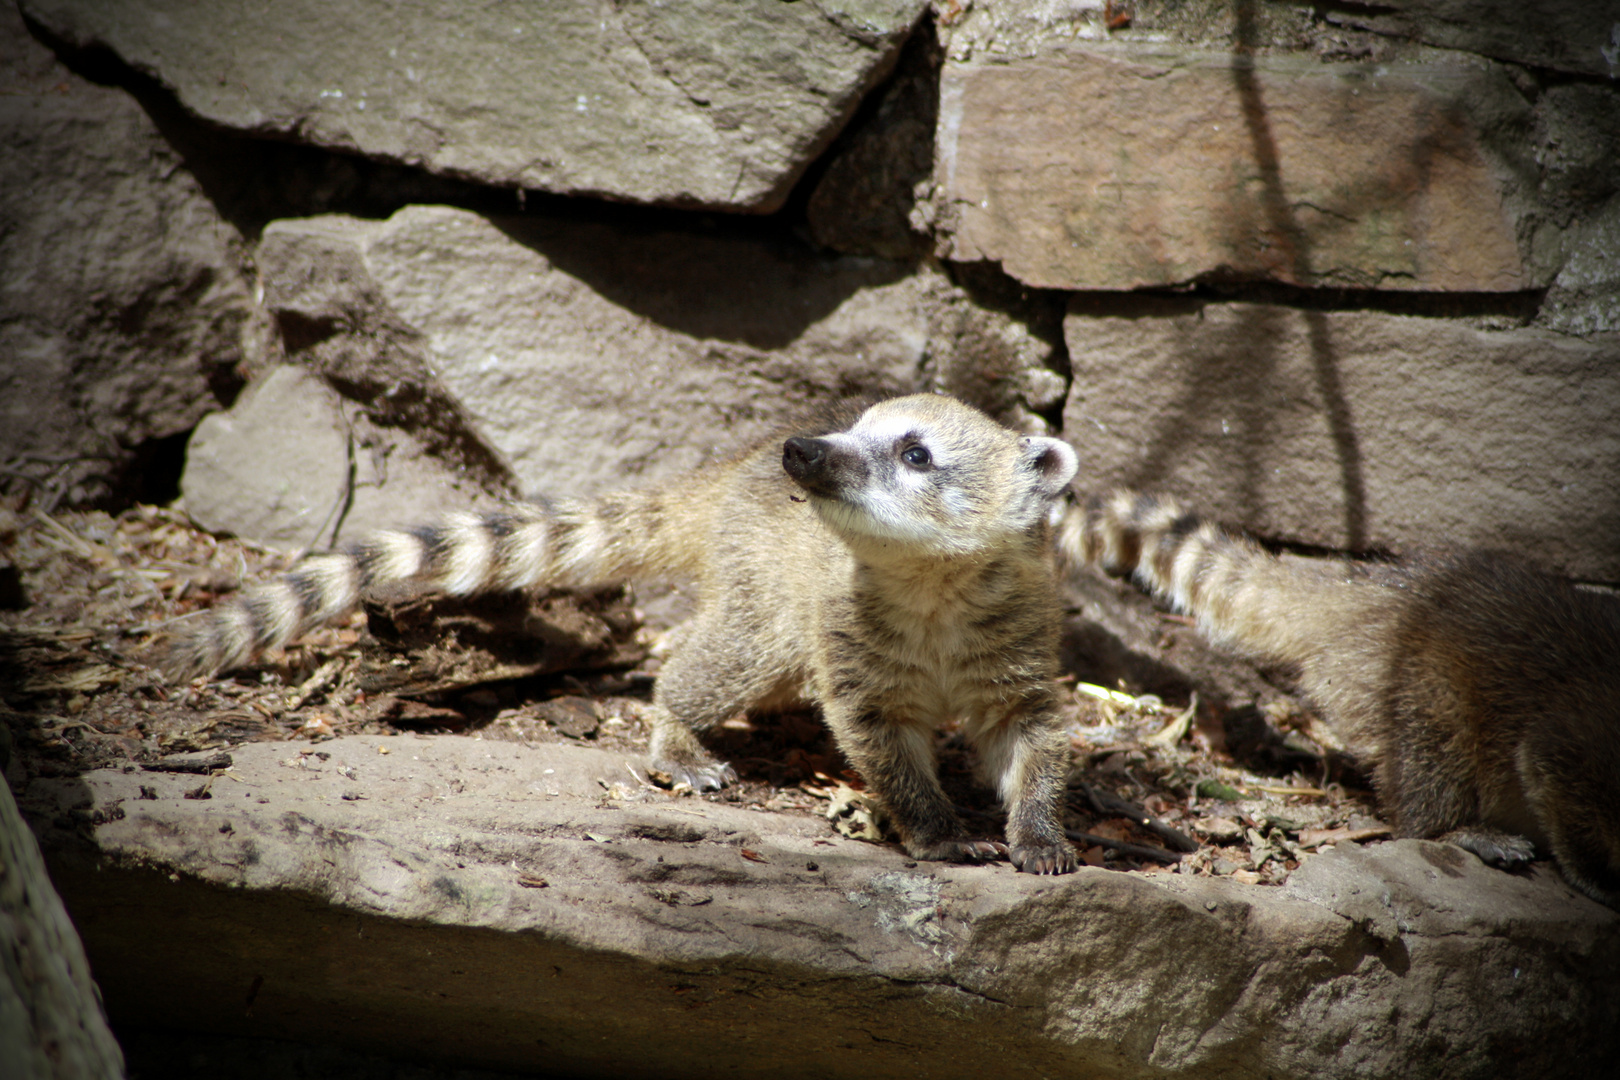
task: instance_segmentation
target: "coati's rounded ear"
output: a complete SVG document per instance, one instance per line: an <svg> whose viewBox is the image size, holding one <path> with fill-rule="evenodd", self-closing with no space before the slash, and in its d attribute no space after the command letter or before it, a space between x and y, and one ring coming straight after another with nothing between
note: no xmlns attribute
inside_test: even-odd
<svg viewBox="0 0 1620 1080"><path fill-rule="evenodd" d="M1020 439L1020 447L1025 465L1036 473L1038 489L1043 497L1049 498L1056 497L1069 483L1078 472L1078 458L1074 450L1065 442L1058 439L1034 436L1026 436Z"/></svg>

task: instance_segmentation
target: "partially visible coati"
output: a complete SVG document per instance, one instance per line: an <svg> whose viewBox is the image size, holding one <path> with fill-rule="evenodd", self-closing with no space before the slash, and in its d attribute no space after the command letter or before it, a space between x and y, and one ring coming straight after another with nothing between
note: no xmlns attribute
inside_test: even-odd
<svg viewBox="0 0 1620 1080"><path fill-rule="evenodd" d="M656 766L702 790L732 782L736 774L706 751L697 737L740 710L818 704L842 751L886 805L911 855L924 859L976 861L1007 855L1024 872L1066 873L1077 865L1058 818L1067 775L1068 745L1057 716L1056 651L1059 617L1048 516L1077 469L1075 453L1059 440L1016 435L971 407L944 396L916 395L874 404L842 430L826 426L642 491L451 516L436 525L375 534L345 552L311 556L276 581L194 618L180 629L167 657L170 673L186 677L236 665L352 608L369 591L402 585L457 595L544 585L585 587L626 579L680 577L697 585L698 613L675 633L655 689L651 757ZM970 839L938 781L932 731L958 719L1008 809L1007 843Z"/></svg>
<svg viewBox="0 0 1620 1080"><path fill-rule="evenodd" d="M1620 600L1539 572L1511 556L1477 551L1388 565L1277 558L1246 538L1201 521L1170 499L1119 491L1067 509L1055 539L1064 560L1129 574L1165 602L1194 617L1211 638L1255 659L1298 666L1303 689L1350 746L1371 763L1379 800L1401 835L1449 840L1500 866L1528 860L1537 849L1554 855L1568 881L1598 901L1620 908Z"/></svg>

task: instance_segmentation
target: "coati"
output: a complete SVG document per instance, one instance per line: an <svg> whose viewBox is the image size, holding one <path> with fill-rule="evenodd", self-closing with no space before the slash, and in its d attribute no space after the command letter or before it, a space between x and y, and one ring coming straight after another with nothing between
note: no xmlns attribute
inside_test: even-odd
<svg viewBox="0 0 1620 1080"><path fill-rule="evenodd" d="M843 431L824 426L648 490L453 515L435 525L376 534L346 551L308 557L280 579L190 619L169 647L166 669L182 678L229 668L349 610L369 591L400 584L457 595L545 585L587 587L627 579L682 577L697 585L698 612L672 635L651 708L653 765L700 790L722 787L737 776L705 750L698 736L741 710L817 704L844 754L886 805L909 853L919 859L977 861L1008 857L1023 872L1067 873L1077 866L1058 819L1069 754L1056 712L1058 607L1048 517L1078 467L1073 450L1057 439L1016 435L967 405L940 395L915 395L872 404ZM937 779L931 729L958 718L1008 808L1007 843L970 839Z"/></svg>
<svg viewBox="0 0 1620 1080"><path fill-rule="evenodd" d="M1572 885L1604 904L1620 908L1620 600L1544 574L1505 554L1474 551L1395 564L1359 564L1277 558L1249 539L1201 521L1172 500L1118 490L1064 510L1055 539L1062 561L1131 574L1156 596L1195 618L1209 637L1257 660L1297 665L1303 689L1350 747L1371 763L1378 800L1401 835L1451 841L1495 865L1513 865L1549 850Z"/></svg>

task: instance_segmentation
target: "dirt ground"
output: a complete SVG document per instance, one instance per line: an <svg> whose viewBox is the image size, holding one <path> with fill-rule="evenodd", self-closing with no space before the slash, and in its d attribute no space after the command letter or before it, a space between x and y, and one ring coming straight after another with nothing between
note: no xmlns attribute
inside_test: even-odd
<svg viewBox="0 0 1620 1080"><path fill-rule="evenodd" d="M142 505L115 516L96 511L43 512L16 502L0 505L0 755L15 791L37 776L54 776L261 741L322 741L339 735L429 731L534 743L578 741L641 756L648 742L642 716L658 666L656 640L627 590L376 605L229 676L171 686L147 665L170 622L288 567L295 557L201 532L174 511ZM1277 884L1309 854L1333 843L1387 836L1353 770L1346 769L1329 734L1304 709L1224 710L1194 701L1166 702L1084 682L1084 672L1067 675L1073 759L1066 822L1085 862L1131 872L1217 874L1256 884ZM710 743L743 779L720 794L672 790L671 798L704 798L776 812L828 816L839 831L881 841L882 819L813 713L731 719ZM1004 823L992 793L973 779L971 756L960 737L945 731L939 745L942 780L973 831L997 837Z"/></svg>

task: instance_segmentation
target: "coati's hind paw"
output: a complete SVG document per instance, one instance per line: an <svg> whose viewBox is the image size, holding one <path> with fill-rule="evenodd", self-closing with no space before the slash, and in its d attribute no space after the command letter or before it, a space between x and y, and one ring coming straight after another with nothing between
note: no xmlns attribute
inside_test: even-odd
<svg viewBox="0 0 1620 1080"><path fill-rule="evenodd" d="M1010 851L1010 860L1020 872L1045 875L1056 875L1072 873L1078 868L1078 859L1074 848L1065 841L1053 846L1013 846Z"/></svg>
<svg viewBox="0 0 1620 1080"><path fill-rule="evenodd" d="M1455 830L1441 836L1436 839L1458 845L1472 852L1488 865L1509 870L1514 869L1536 858L1534 844L1526 837L1492 829L1475 827Z"/></svg>
<svg viewBox="0 0 1620 1080"><path fill-rule="evenodd" d="M721 789L737 782L739 776L728 763L712 761L703 763L677 764L668 765L664 770L669 773L674 784L686 783L693 791L701 792Z"/></svg>
<svg viewBox="0 0 1620 1080"><path fill-rule="evenodd" d="M921 847L908 846L908 853L919 860L967 863L980 863L1008 859L1008 849L1005 844L996 841L984 840L952 839Z"/></svg>

